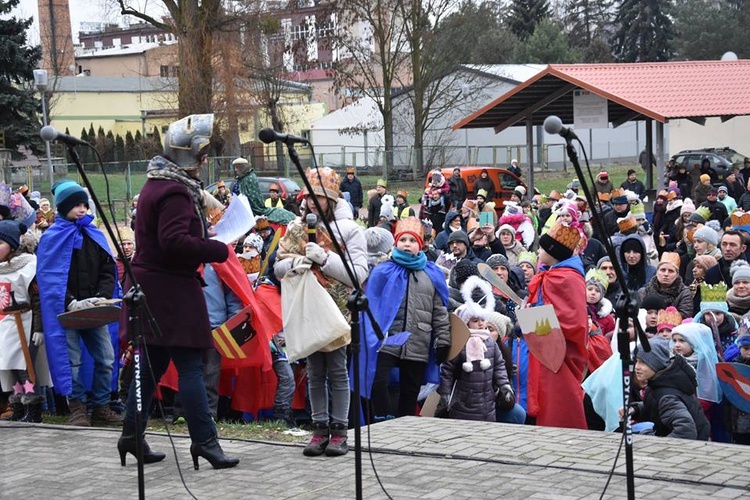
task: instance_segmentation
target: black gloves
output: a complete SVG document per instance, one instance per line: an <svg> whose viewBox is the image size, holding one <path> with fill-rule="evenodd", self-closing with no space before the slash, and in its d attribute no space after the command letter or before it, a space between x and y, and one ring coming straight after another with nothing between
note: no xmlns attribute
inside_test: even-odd
<svg viewBox="0 0 750 500"><path fill-rule="evenodd" d="M501 386L497 398L498 407L503 411L507 411L513 408L515 404L515 395L511 385L507 384Z"/></svg>
<svg viewBox="0 0 750 500"><path fill-rule="evenodd" d="M438 364L441 364L446 361L450 350L450 346L443 346L441 347L437 347L436 350L436 360Z"/></svg>

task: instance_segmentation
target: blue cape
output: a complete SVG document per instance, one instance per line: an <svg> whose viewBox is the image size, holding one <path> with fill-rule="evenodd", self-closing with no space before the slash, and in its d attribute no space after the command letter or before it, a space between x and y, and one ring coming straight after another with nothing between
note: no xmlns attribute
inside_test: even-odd
<svg viewBox="0 0 750 500"><path fill-rule="evenodd" d="M407 286L408 270L392 261L388 260L376 266L368 277L366 288L366 292L370 299L369 304L374 317L384 334L388 332L394 320L405 294ZM384 341L378 338L372 325L366 314L362 313L360 317L361 332L360 367L359 374L362 397L370 399L372 386L377 364L378 350ZM449 293L444 274L433 262L428 261L424 269L434 286L443 303L447 308L449 301ZM435 360L434 348L430 353L430 360L425 378L428 383L439 383L439 368ZM354 373L353 366L349 373Z"/></svg>
<svg viewBox="0 0 750 500"><path fill-rule="evenodd" d="M55 218L55 222L43 233L37 251L37 281L39 286L45 342L51 376L56 392L62 395L69 395L72 391L72 377L65 332L57 317L66 310L66 296L68 277L73 250L82 248L84 233L111 255L110 247L103 233L91 224L94 217L87 215L75 223L58 214ZM83 353L83 364L80 375L85 387L90 388L93 374L93 360L82 345ZM114 350L116 363L119 358L119 342L116 323L109 328ZM118 371L116 365L113 370L113 390L117 389L116 383ZM119 296L119 280L116 279L115 297Z"/></svg>

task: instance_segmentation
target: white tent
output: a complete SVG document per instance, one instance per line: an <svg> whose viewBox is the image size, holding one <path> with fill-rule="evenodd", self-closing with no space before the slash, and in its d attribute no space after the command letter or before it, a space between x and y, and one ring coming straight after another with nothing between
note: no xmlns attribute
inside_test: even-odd
<svg viewBox="0 0 750 500"><path fill-rule="evenodd" d="M383 153L384 141L382 116L375 100L369 97L363 97L357 101L323 117L313 122L310 129L310 137L320 166L341 167L345 166L366 167L380 164Z"/></svg>

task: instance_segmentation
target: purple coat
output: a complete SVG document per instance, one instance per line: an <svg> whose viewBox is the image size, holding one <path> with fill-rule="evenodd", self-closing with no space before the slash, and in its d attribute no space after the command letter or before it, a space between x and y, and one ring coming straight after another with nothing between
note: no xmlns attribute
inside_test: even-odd
<svg viewBox="0 0 750 500"><path fill-rule="evenodd" d="M186 187L172 180L148 179L140 193L135 230L137 250L132 262L133 271L143 290L150 310L154 315L162 333L162 338L155 338L149 325L144 324L145 339L148 345L174 346L198 348L212 348L213 344L205 299L202 290L202 284L197 270L202 263L225 261L228 257L228 245L202 237L202 222L195 211L193 201Z"/></svg>

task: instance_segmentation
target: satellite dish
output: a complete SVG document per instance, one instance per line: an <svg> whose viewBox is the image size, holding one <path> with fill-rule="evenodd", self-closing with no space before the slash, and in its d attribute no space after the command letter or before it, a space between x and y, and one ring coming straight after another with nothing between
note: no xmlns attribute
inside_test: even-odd
<svg viewBox="0 0 750 500"><path fill-rule="evenodd" d="M722 55L721 60L724 61L737 61L738 57L736 53L732 51L727 51Z"/></svg>

